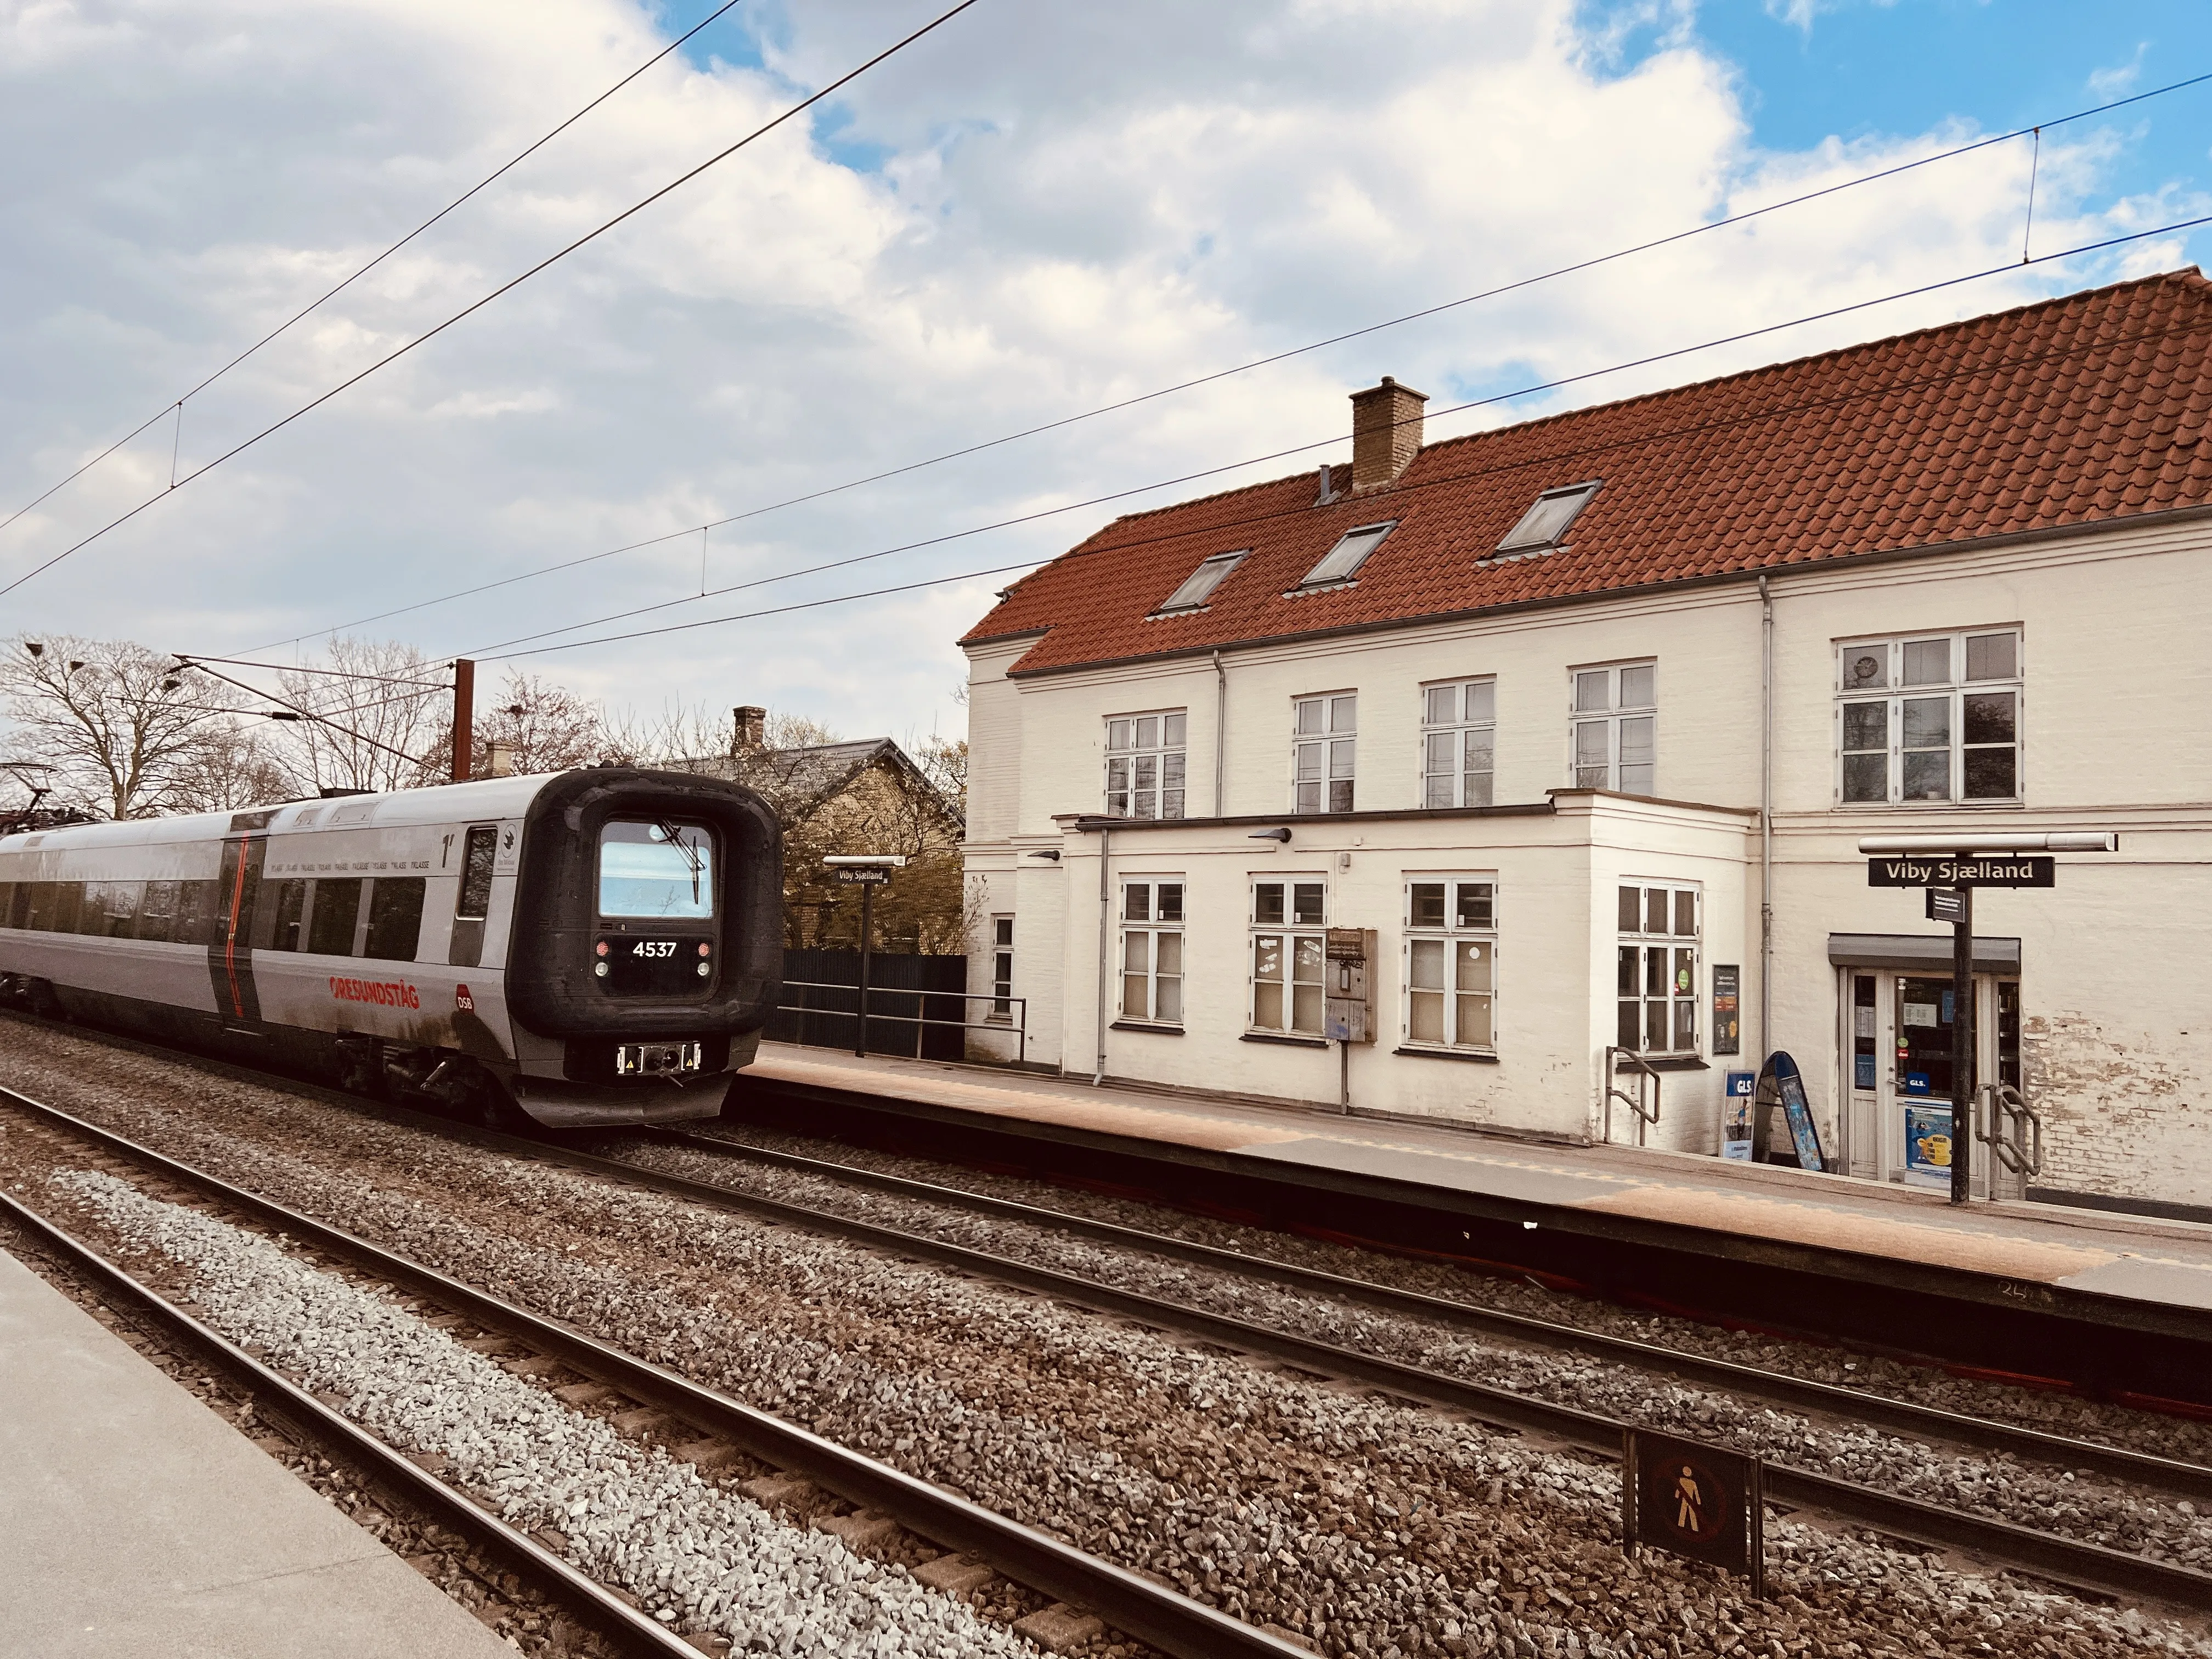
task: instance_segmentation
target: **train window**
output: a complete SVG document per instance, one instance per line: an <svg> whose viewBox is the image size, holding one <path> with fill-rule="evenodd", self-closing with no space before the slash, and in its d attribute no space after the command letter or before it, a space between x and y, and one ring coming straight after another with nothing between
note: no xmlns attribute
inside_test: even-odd
<svg viewBox="0 0 2212 1659"><path fill-rule="evenodd" d="M137 920L136 937L143 940L167 943L171 938L180 884L174 881L150 881L146 884Z"/></svg>
<svg viewBox="0 0 2212 1659"><path fill-rule="evenodd" d="M18 888L18 884L0 882L0 928L21 926L14 918L15 896Z"/></svg>
<svg viewBox="0 0 2212 1659"><path fill-rule="evenodd" d="M130 938L133 933L143 884L135 881L112 881L88 884L86 899L80 918L80 932L112 938Z"/></svg>
<svg viewBox="0 0 2212 1659"><path fill-rule="evenodd" d="M361 906L362 878L324 878L317 881L307 947L313 954L351 956Z"/></svg>
<svg viewBox="0 0 2212 1659"><path fill-rule="evenodd" d="M466 839L462 880L456 915L461 920L480 920L488 917L497 839L496 828L488 826L471 829Z"/></svg>
<svg viewBox="0 0 2212 1659"><path fill-rule="evenodd" d="M306 895L306 881L300 879L289 879L263 885L268 903L256 906L256 919L265 917L256 930L263 934L256 941L257 948L295 952L301 948L301 928Z"/></svg>
<svg viewBox="0 0 2212 1659"><path fill-rule="evenodd" d="M376 878L370 895L370 915L364 955L369 958L406 961L416 957L426 885L424 878Z"/></svg>
<svg viewBox="0 0 2212 1659"><path fill-rule="evenodd" d="M85 891L85 883L76 881L60 881L53 884L53 899L51 921L47 924L48 931L73 933L78 931L78 921Z"/></svg>
<svg viewBox="0 0 2212 1659"><path fill-rule="evenodd" d="M714 915L713 837L704 827L655 822L617 821L606 823L600 831L599 908L604 917L702 918Z"/></svg>
<svg viewBox="0 0 2212 1659"><path fill-rule="evenodd" d="M205 879L180 882L170 938L175 943L197 945L209 944L213 916L218 900L219 883Z"/></svg>

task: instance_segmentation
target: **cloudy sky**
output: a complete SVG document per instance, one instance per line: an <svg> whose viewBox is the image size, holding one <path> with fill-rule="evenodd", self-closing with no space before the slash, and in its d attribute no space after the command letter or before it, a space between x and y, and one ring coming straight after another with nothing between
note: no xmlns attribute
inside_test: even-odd
<svg viewBox="0 0 2212 1659"><path fill-rule="evenodd" d="M2019 269L2032 166L2038 256L2212 212L2212 83L1997 145L1797 208L798 506L781 504L1868 173L2212 70L2212 17L2201 4L2050 0L982 0L862 79L277 433L169 493L205 464L446 319L927 21L953 0L747 0L346 291L0 533L2 584L146 501L137 517L0 598L0 630L128 635L159 648L290 661L334 628L482 659L586 641L514 661L629 712L760 701L854 733L957 732L957 637L1018 568L1075 542L1115 512L1348 456L1346 391L1389 372L1446 404L1484 398L1979 271L1980 280L1431 421L1433 438L2192 261L2204 230ZM0 0L0 519L147 419L699 21L720 0L644 7L630 0Z"/></svg>

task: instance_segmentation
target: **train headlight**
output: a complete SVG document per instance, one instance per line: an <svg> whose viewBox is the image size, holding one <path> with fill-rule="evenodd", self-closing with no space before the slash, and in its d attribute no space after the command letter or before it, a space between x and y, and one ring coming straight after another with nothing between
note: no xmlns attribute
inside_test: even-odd
<svg viewBox="0 0 2212 1659"><path fill-rule="evenodd" d="M604 978L609 975L609 964L603 960L594 963L594 975Z"/></svg>
<svg viewBox="0 0 2212 1659"><path fill-rule="evenodd" d="M697 967L697 972L700 976L704 977L710 975L711 965L708 962L702 961Z"/></svg>

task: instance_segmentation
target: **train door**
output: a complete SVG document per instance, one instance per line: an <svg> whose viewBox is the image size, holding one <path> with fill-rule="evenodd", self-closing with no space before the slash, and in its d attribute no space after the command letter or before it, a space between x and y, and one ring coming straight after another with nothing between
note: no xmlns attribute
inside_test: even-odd
<svg viewBox="0 0 2212 1659"><path fill-rule="evenodd" d="M479 967L489 915L497 852L498 830L495 824L471 827L466 833L448 961L450 966Z"/></svg>
<svg viewBox="0 0 2212 1659"><path fill-rule="evenodd" d="M266 850L266 836L245 835L225 839L214 915L208 936L209 966L217 1014L222 1020L258 1024L261 1017L252 970L252 930L255 902Z"/></svg>

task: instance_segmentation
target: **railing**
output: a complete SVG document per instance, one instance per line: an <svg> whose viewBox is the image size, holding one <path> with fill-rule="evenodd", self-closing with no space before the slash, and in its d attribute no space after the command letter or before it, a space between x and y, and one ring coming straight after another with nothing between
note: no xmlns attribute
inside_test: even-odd
<svg viewBox="0 0 2212 1659"><path fill-rule="evenodd" d="M2027 1105L2020 1090L2009 1084L1985 1084L1977 1093L1975 1138L1990 1147L1994 1156L2012 1173L2031 1178L2040 1174L2042 1160L2042 1124L2039 1115Z"/></svg>
<svg viewBox="0 0 2212 1659"><path fill-rule="evenodd" d="M1633 1050L1609 1045L1606 1049L1606 1085L1604 1099L1603 1139L1609 1145L1612 1141L1613 1103L1618 1099L1631 1108L1637 1119L1636 1146L1644 1146L1648 1126L1657 1123L1660 1118L1662 1076ZM1633 1095L1619 1086L1618 1075L1624 1066L1636 1076L1636 1088ZM1648 1107L1646 1102L1646 1083L1650 1085Z"/></svg>
<svg viewBox="0 0 2212 1659"><path fill-rule="evenodd" d="M932 1026L969 1030L1012 1031L1017 1037L1018 1066L1026 1062L1026 998L989 994L871 985L866 991L869 1003L884 995L915 998L925 1009L930 998L956 998L966 1002L980 1001L1007 1007L1011 1018L987 1018L983 1021L936 1019L924 1014L908 1015L779 1004L778 1012L799 1017L802 1034L808 1016L915 1024L915 1057L920 1059L923 1028ZM849 992L860 1001L860 986L850 982L825 982L785 980L786 987Z"/></svg>

